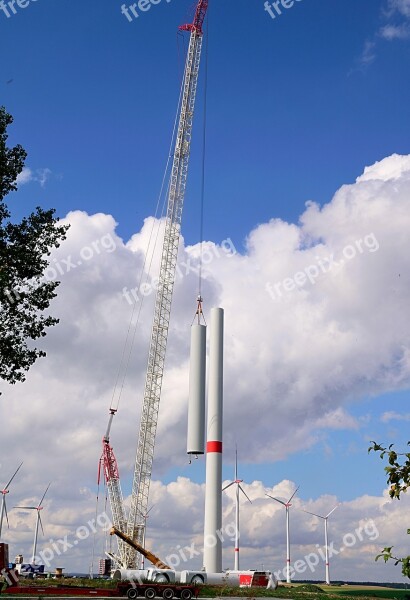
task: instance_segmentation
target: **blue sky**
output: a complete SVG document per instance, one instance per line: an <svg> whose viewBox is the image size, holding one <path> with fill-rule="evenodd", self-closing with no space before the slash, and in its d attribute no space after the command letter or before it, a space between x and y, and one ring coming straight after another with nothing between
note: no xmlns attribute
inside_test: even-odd
<svg viewBox="0 0 410 600"><path fill-rule="evenodd" d="M296 222L307 199L325 204L342 183L351 182L366 166L394 152L408 152L409 112L401 109L410 103L410 91L405 78L410 46L403 40L386 41L376 34L385 23L384 4L373 0L320 1L304 0L273 21L259 0L210 3L209 28L209 68L205 237L218 240L231 236L239 246L251 228L275 216ZM49 167L54 175L39 200L56 208L62 216L70 209L111 212L119 223L118 231L125 237L141 225L142 219L153 212L166 159L179 88L182 59L177 56L176 27L188 18L191 3L178 0L160 3L131 23L121 13L119 0L78 2L38 0L8 19L0 12L2 60L1 98L15 117L14 138L23 142L29 153L28 164L35 168ZM198 205L203 96L199 97L183 231L189 243L198 240ZM373 63L363 69L361 59L367 41L375 42ZM36 201L28 190L17 201L24 207Z"/></svg>
<svg viewBox="0 0 410 600"><path fill-rule="evenodd" d="M385 413L392 412L402 415L408 414L409 392L405 391L389 394L383 394L376 398L359 398L360 402L354 403L349 411L360 423L360 428L353 432L337 431L322 433L318 442L307 451L301 452L297 451L284 460L273 463L266 462L251 466L245 462L247 450L246 440L238 440L239 466L239 476L248 483L256 479L263 481L270 488L279 480L288 479L300 486L300 495L306 500L317 497L318 492L335 496L341 501L350 501L362 494L377 495L386 485L386 476L383 468L388 462L382 463L377 453L367 453L371 440L387 444L394 443L396 447L405 450L409 440L408 431L408 421L386 420L382 418ZM204 478L204 462L201 458L198 463L172 469L162 479L167 482L173 481L179 474L189 478L200 483ZM233 479L233 464L225 464L223 474L225 479ZM272 423L272 434L273 440L275 435L275 423L273 418ZM232 449L228 448L229 454L232 455Z"/></svg>
<svg viewBox="0 0 410 600"><path fill-rule="evenodd" d="M198 244L204 100L204 70L208 61L205 203L204 238L216 244L230 237L239 253L246 253L246 240L252 231L274 218L298 226L308 200L326 206L341 186L354 183L364 168L393 154L410 155L410 87L408 79L410 52L410 0L300 0L273 20L265 10L263 0L210 0L206 36L183 221L185 245ZM116 234L126 242L143 227L144 219L153 215L168 152L188 37L176 34L179 25L192 19L192 0L162 0L130 23L121 12L122 0L33 0L8 18L0 7L0 101L15 118L9 142L22 144L28 152L27 166L31 169L30 185L23 185L9 200L16 219L37 205L55 208L62 218L70 211L111 214L117 223ZM267 487L286 479L301 485L300 494L304 501L328 494L348 503L361 495L380 495L385 487L384 466L375 454L367 455L368 441L393 442L403 449L408 439L408 381L354 386L346 392L343 405L356 425L316 430L317 441L304 449L301 440L279 460L256 459L239 433L238 446L242 477L248 482L258 479ZM168 467L160 459L154 474L169 484L181 474L200 484L204 479L204 461L184 466L180 460ZM83 461L82 484L94 487L94 463ZM368 306L374 313L391 302L389 287ZM126 469L122 480L126 490L130 482L124 440L117 440ZM225 478L232 478L233 442L226 449ZM99 441L107 418L104 413L96 435ZM272 411L272 447L276 436L274 407ZM120 280L131 288L137 274ZM52 349L65 343L50 335ZM17 400L30 383L13 391ZM273 303L267 319L277 319ZM237 293L241 296L243 282L238 278ZM402 259L409 253L402 242ZM380 270L388 270L381 257ZM327 391L338 396L340 388ZM274 262L269 252L264 260ZM118 337L125 335L119 324ZM90 405L98 401L90 395Z"/></svg>

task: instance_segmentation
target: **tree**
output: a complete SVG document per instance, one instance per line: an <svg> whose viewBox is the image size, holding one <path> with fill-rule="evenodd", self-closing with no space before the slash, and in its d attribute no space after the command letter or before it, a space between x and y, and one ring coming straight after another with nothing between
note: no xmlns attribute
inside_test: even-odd
<svg viewBox="0 0 410 600"><path fill-rule="evenodd" d="M401 494L406 492L410 485L410 453L397 453L394 449L393 443L387 448L371 441L372 445L369 449L369 452L374 451L379 453L382 460L387 456L389 465L384 468L388 476L387 482L390 486L389 494L391 498L400 499ZM392 554L393 546L389 547L385 547L375 559L383 558L385 562L390 560L394 560L396 565L401 564L403 575L410 578L410 556L399 558ZM410 535L410 529L407 529L407 534ZM410 441L407 445L410 446Z"/></svg>
<svg viewBox="0 0 410 600"><path fill-rule="evenodd" d="M27 154L20 144L12 148L7 147L7 129L14 120L4 107L0 107L0 378L12 384L25 381L25 374L38 358L47 355L44 351L35 347L32 342L46 335L46 329L57 324L59 320L47 314L50 302L56 295L55 290L59 282L47 281L44 276L51 250L58 247L65 238L68 227L59 225L54 210L44 210L39 207L19 223L13 222L5 198L9 193L17 190L17 177L22 172Z"/></svg>

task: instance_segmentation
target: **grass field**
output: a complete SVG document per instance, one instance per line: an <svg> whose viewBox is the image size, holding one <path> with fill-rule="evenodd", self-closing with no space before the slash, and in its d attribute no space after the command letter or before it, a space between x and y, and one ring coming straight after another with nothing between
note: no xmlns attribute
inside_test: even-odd
<svg viewBox="0 0 410 600"><path fill-rule="evenodd" d="M410 600L410 590L387 588L376 586L345 585L337 586L321 586L309 584L293 584L281 586L275 591L258 588L240 588L208 586L203 586L201 590L200 597L209 597L213 598L220 597L238 596L246 598L271 597L298 600L357 600L358 596L363 600L369 599L382 598L394 600Z"/></svg>

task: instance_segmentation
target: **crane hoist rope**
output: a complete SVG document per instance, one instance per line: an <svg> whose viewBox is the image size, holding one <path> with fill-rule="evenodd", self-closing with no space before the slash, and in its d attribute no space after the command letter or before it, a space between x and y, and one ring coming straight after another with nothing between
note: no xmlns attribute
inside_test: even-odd
<svg viewBox="0 0 410 600"><path fill-rule="evenodd" d="M198 285L198 300L202 301L202 278L203 256L203 242L204 220L204 209L205 187L206 152L206 142L207 114L207 102L208 80L208 52L209 30L209 25L207 29L206 39L205 73L204 96L203 130L202 155L201 193L200 198L200 222L199 235L200 245L199 262Z"/></svg>

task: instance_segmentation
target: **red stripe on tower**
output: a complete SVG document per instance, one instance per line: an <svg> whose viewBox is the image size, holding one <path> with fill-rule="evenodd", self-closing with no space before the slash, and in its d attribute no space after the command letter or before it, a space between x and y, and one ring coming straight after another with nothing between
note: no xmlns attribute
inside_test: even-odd
<svg viewBox="0 0 410 600"><path fill-rule="evenodd" d="M222 442L220 441L208 441L207 444L207 453L215 452L218 453L222 453Z"/></svg>

